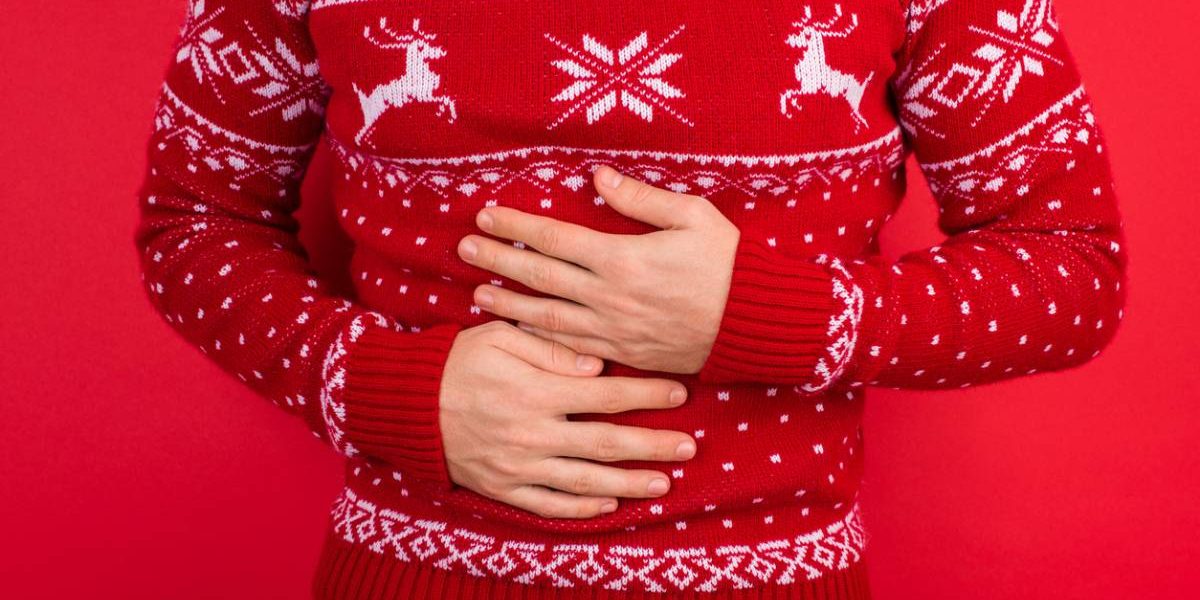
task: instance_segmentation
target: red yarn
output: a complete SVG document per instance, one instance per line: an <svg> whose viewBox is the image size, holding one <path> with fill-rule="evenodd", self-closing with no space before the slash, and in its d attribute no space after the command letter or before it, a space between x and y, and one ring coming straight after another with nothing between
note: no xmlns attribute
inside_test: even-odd
<svg viewBox="0 0 1200 600"><path fill-rule="evenodd" d="M136 236L148 296L167 322L229 372L306 423L347 457L347 487L336 503L315 590L322 597L589 597L651 597L665 591L709 597L866 598L864 535L857 502L862 466L861 414L866 387L955 388L1080 365L1099 353L1116 331L1125 299L1123 235L1103 141L1049 0L736 2L447 2L192 0L158 104ZM454 250L480 208L496 203L614 233L651 231L597 201L589 176L602 163L659 187L706 197L741 229L732 286L715 348L701 373L675 378L688 386L691 400L680 409L594 417L618 423L686 431L700 444L694 460L665 467L674 484L664 499L623 501L616 513L585 521L543 520L450 483L438 428L438 390L443 363L457 332L495 318L471 305L473 287L492 280L527 294L538 292L460 261ZM295 233L299 183L322 132L339 170L335 197L342 226L354 240L355 298L339 298L311 270ZM945 243L886 264L877 254L877 236L904 196L904 162L912 150L938 200ZM657 377L613 362L606 374Z"/></svg>

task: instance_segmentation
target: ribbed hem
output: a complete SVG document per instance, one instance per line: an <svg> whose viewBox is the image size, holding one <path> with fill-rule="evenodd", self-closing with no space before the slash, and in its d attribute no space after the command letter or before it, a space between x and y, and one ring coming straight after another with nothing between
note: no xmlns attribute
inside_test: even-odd
<svg viewBox="0 0 1200 600"><path fill-rule="evenodd" d="M439 397L441 378L447 356L461 326L454 324L444 324L425 329L418 333L397 332L383 327L370 328L358 338L346 359L346 383L342 398L345 406L344 428L347 440L359 453L386 461L401 473L447 487L452 486L446 467L439 423Z"/></svg>
<svg viewBox="0 0 1200 600"><path fill-rule="evenodd" d="M730 291L714 347L698 375L700 381L714 383L796 383L809 384L822 379L819 366L829 353L831 321L846 305L836 297L834 279L828 267L807 259L792 259L773 250L766 244L743 235L736 250Z"/></svg>
<svg viewBox="0 0 1200 600"><path fill-rule="evenodd" d="M637 591L612 591L598 587L555 587L550 585L520 584L458 571L443 570L423 563L404 562L387 553L376 553L365 545L348 543L332 532L326 537L313 582L313 597L318 600L352 600L450 598L458 600L663 600L667 598L689 598L723 600L870 600L866 560L861 559L844 570L826 574L808 581L802 569L793 575L798 580L791 584L712 592L695 591L668 593Z"/></svg>

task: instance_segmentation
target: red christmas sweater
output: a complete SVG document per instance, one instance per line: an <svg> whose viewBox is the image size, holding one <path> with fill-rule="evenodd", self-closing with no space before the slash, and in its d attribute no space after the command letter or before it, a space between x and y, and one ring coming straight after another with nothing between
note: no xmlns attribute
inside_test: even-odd
<svg viewBox="0 0 1200 600"><path fill-rule="evenodd" d="M713 2L673 0L551 3L539 1L191 0L158 101L136 234L145 288L162 318L210 359L285 410L302 417L316 435L347 457L346 488L336 501L314 589L321 597L653 597L673 591L713 597L866 598L864 531L858 503L863 451L861 419L867 387L958 388L1076 366L1094 357L1113 338L1124 302L1125 249L1104 142L1049 0L888 0ZM624 500L615 513L584 521L548 520L488 499L449 481L439 433L438 394L442 365L457 332L496 318L472 305L473 288L488 281L534 295L538 292L462 262L454 250L482 207L499 204L617 234L651 231L599 202L589 176L604 163L654 185L710 199L741 230L731 288L715 346L701 373L675 377L690 389L683 408L594 417L624 424L685 431L697 438L699 452L690 462L626 465L665 469L674 485L663 499ZM337 216L353 242L354 297L339 297L313 271L295 233L299 183L312 153L323 142L335 157ZM905 160L912 151L939 204L944 243L886 263L878 254L878 236L905 194ZM610 362L606 375L660 376Z"/></svg>

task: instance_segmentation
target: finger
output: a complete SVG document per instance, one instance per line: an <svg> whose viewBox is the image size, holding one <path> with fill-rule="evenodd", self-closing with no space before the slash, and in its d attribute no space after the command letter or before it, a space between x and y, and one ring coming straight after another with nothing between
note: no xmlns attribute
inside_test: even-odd
<svg viewBox="0 0 1200 600"><path fill-rule="evenodd" d="M668 462L691 459L696 453L696 444L690 436L681 432L624 426L601 422L584 422L575 421L566 423L565 431L570 432L548 448L560 456L605 462L632 460Z"/></svg>
<svg viewBox="0 0 1200 600"><path fill-rule="evenodd" d="M536 471L537 482L549 487L573 494L584 496L642 498L652 498L664 495L670 488L670 483L666 476L657 471L624 469L601 465L583 460L556 457L545 460Z"/></svg>
<svg viewBox="0 0 1200 600"><path fill-rule="evenodd" d="M499 348L541 370L561 375L576 377L586 377L598 375L603 367L603 361L597 357L578 353L563 344L539 337L509 325L502 334L495 336L489 340L492 345Z"/></svg>
<svg viewBox="0 0 1200 600"><path fill-rule="evenodd" d="M586 381L560 380L544 387L544 392L555 402L555 406L565 414L599 413L612 414L637 410L657 410L675 408L683 404L687 398L687 389L680 383L664 379L633 377L607 376Z"/></svg>
<svg viewBox="0 0 1200 600"><path fill-rule="evenodd" d="M459 256L470 264L517 281L529 287L551 295L576 301L585 304L586 292L594 286L597 278L589 271L570 263L532 251L515 248L511 245L478 235L468 235L461 240L458 249Z"/></svg>
<svg viewBox="0 0 1200 600"><path fill-rule="evenodd" d="M482 230L498 237L520 241L544 254L556 257L591 269L596 258L603 255L614 236L572 223L529 213L506 207L490 207L478 212L476 223Z"/></svg>
<svg viewBox="0 0 1200 600"><path fill-rule="evenodd" d="M499 316L532 323L552 331L589 335L600 328L597 315L591 308L557 298L534 297L516 292L497 286L484 284L477 287L474 293L474 302L481 308Z"/></svg>
<svg viewBox="0 0 1200 600"><path fill-rule="evenodd" d="M609 498L586 496L579 496L535 486L522 486L513 490L502 501L546 518L585 519L613 512L617 506L617 498Z"/></svg>
<svg viewBox="0 0 1200 600"><path fill-rule="evenodd" d="M665 229L681 228L690 225L689 216L696 198L676 192L658 188L621 174L611 167L601 166L594 173L594 186L606 203L620 213L631 218Z"/></svg>
<svg viewBox="0 0 1200 600"><path fill-rule="evenodd" d="M560 343L577 352L595 356L602 359L617 360L616 351L612 343L605 339L591 336L570 334L539 328L523 322L518 322L518 328L542 338Z"/></svg>

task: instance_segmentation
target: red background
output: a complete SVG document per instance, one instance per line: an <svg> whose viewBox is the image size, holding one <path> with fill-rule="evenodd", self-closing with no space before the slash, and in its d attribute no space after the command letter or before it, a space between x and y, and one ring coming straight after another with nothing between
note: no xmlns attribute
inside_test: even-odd
<svg viewBox="0 0 1200 600"><path fill-rule="evenodd" d="M0 24L0 483L0 597L304 598L330 503L339 488L340 460L294 421L223 373L168 328L142 296L132 238L136 197L156 92L184 13L183 2L5 1ZM1059 0L1059 15L1109 142L1129 238L1131 285L1125 320L1113 346L1084 368L958 392L906 393L878 390L868 402L865 517L871 534L871 575L877 598L1194 598L1200 585L1200 452L1200 394L1196 352L1199 253L1195 247L1200 90L1194 53L1199 9L1190 1ZM324 193L321 156L307 185L303 236L325 273L337 274L347 256ZM914 170L913 193L885 236L889 255L937 242L932 201Z"/></svg>

